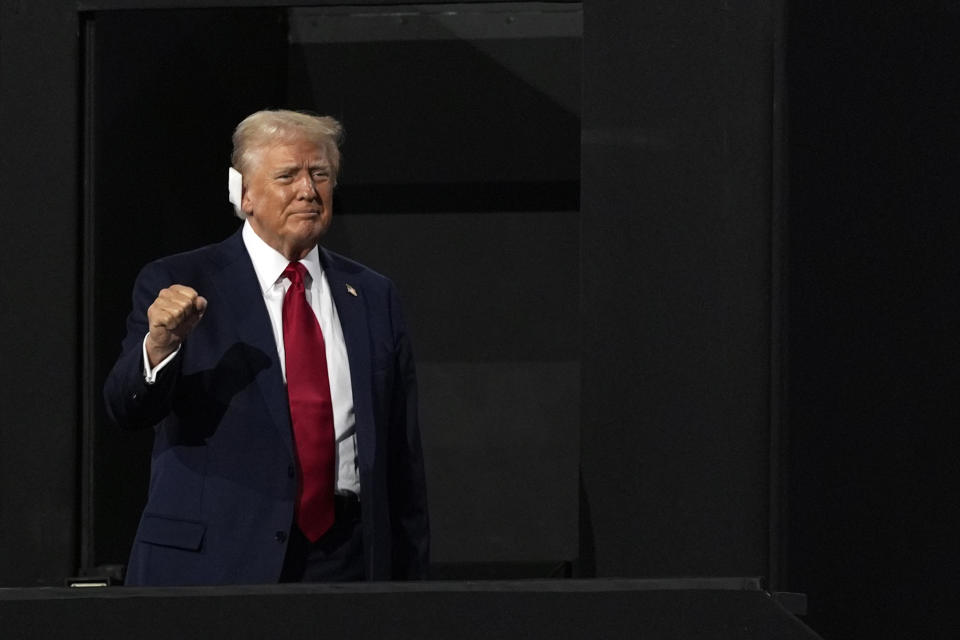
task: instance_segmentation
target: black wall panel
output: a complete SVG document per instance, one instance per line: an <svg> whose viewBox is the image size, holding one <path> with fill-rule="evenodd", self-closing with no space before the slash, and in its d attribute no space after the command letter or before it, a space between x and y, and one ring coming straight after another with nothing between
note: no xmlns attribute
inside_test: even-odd
<svg viewBox="0 0 960 640"><path fill-rule="evenodd" d="M957 499L958 402L957 386L960 357L957 248L960 244L960 208L957 107L960 91L960 8L956 3L927 1L913 3L879 2L868 7L824 2L798 3L791 12L788 67L791 110L790 341L791 506L790 587L811 594L810 621L828 637L864 638L895 637L952 638L956 633Z"/></svg>
<svg viewBox="0 0 960 640"><path fill-rule="evenodd" d="M600 575L765 575L768 569L769 448L772 425L769 397L776 372L771 369L772 109L775 4L745 1L590 4L586 5L581 265L583 284L582 448L584 496L583 526L593 545L582 553Z"/></svg>
<svg viewBox="0 0 960 640"><path fill-rule="evenodd" d="M73 571L78 532L76 493L78 467L79 369L79 279L80 218L77 205L78 188L77 21L75 10L64 2L42 1L34 2L0 2L0 224L0 404L0 586L29 585L54 581Z"/></svg>

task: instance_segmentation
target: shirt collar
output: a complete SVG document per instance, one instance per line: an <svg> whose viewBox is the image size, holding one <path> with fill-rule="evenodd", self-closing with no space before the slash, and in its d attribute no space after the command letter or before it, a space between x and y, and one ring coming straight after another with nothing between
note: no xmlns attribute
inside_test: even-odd
<svg viewBox="0 0 960 640"><path fill-rule="evenodd" d="M289 263L286 257L267 244L252 228L248 220L245 220L242 232L242 238L247 251L251 259L262 293L266 293L281 277L282 273ZM300 262L307 268L313 282L318 282L323 272L319 257L318 247L314 247Z"/></svg>

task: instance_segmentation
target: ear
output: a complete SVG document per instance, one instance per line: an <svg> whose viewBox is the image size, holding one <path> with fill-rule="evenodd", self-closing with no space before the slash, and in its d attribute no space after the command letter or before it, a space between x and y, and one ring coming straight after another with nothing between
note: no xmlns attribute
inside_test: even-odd
<svg viewBox="0 0 960 640"><path fill-rule="evenodd" d="M245 179L242 189L241 206L242 211L248 215L253 215L254 207L254 201L246 185Z"/></svg>

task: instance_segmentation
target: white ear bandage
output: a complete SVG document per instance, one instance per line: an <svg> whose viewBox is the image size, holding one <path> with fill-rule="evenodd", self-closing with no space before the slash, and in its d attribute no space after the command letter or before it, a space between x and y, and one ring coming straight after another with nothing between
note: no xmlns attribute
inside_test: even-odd
<svg viewBox="0 0 960 640"><path fill-rule="evenodd" d="M228 196L229 200L233 205L237 216L241 218L247 218L241 208L242 196L242 176L234 167L229 167L228 172Z"/></svg>

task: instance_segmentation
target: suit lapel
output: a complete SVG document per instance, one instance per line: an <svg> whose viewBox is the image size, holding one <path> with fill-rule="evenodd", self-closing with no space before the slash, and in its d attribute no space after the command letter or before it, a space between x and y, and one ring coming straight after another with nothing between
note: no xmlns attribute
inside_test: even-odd
<svg viewBox="0 0 960 640"><path fill-rule="evenodd" d="M224 242L224 266L211 277L220 294L230 308L230 315L241 342L255 348L271 359L271 366L257 375L255 381L276 427L290 454L295 456L290 425L289 406L273 332L263 298L252 263L243 244L241 233L239 231Z"/></svg>
<svg viewBox="0 0 960 640"><path fill-rule="evenodd" d="M340 269L327 251L320 247L320 256L341 326L347 351L356 420L355 426L360 456L360 465L365 468L372 463L375 441L374 424L372 410L370 339L367 312L367 301L359 284L351 279L350 274Z"/></svg>

